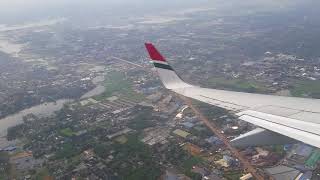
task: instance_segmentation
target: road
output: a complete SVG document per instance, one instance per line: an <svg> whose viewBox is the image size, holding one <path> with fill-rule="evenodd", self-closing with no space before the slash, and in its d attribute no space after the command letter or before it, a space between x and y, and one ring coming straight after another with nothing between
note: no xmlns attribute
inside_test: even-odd
<svg viewBox="0 0 320 180"><path fill-rule="evenodd" d="M232 146L231 145L228 139L222 134L220 129L212 122L211 122L195 107L192 103L191 99L180 95L179 96L193 111L199 119L203 121L206 126L217 136L221 139L226 146L232 153L240 162L244 169L247 173L251 173L253 177L257 180L261 180L270 179L270 177L267 177L262 175L256 170L254 166L252 166L248 160L244 157L242 155L237 149ZM144 67L140 65L120 58L115 57L111 57L113 58L129 64L133 65L137 67L142 68L143 71L149 71L144 68Z"/></svg>
<svg viewBox="0 0 320 180"><path fill-rule="evenodd" d="M252 174L253 177L258 180L262 180L267 179L267 178L259 174L259 173L250 163L246 158L244 158L240 152L230 144L229 140L222 134L220 129L212 122L211 122L195 107L192 103L190 99L183 96L179 95L181 99L183 99L185 103L189 106L200 120L204 122L204 123L217 137L223 141L223 142L232 153L240 162L243 166L245 171Z"/></svg>
<svg viewBox="0 0 320 180"><path fill-rule="evenodd" d="M110 58L116 59L123 62L133 65L137 67L143 68L143 66L139 64L131 62L127 60L124 60L124 59L112 56Z"/></svg>

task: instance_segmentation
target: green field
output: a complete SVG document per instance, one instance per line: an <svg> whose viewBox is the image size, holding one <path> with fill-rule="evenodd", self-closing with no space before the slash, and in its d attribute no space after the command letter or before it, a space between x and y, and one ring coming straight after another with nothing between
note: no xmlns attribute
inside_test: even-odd
<svg viewBox="0 0 320 180"><path fill-rule="evenodd" d="M126 136L122 135L123 136L119 136L114 139L114 141L119 143L122 144L126 143L128 140Z"/></svg>
<svg viewBox="0 0 320 180"><path fill-rule="evenodd" d="M190 171L192 168L194 166L202 162L203 160L199 157L193 156L191 157L185 161L184 160L183 167L186 171Z"/></svg>
<svg viewBox="0 0 320 180"><path fill-rule="evenodd" d="M60 134L63 136L67 137L71 137L71 136L75 135L75 131L74 133L70 128L66 128L61 130L60 129Z"/></svg>
<svg viewBox="0 0 320 180"><path fill-rule="evenodd" d="M105 92L93 98L96 100L101 100L105 99L114 95L117 95L121 97L125 97L127 99L134 101L139 102L143 100L143 95L136 93L132 88L132 83L126 79L125 74L121 72L117 72L116 71L108 73L105 77L104 85L105 87Z"/></svg>
<svg viewBox="0 0 320 180"><path fill-rule="evenodd" d="M240 178L243 174L241 171L229 171L231 172L226 172L224 175L225 178L229 180L239 180Z"/></svg>
<svg viewBox="0 0 320 180"><path fill-rule="evenodd" d="M263 85L259 83L247 80L237 79L216 78L211 78L209 79L208 80L208 86L214 88L219 88L228 89L236 91L249 92L267 92L267 88Z"/></svg>
<svg viewBox="0 0 320 180"><path fill-rule="evenodd" d="M314 98L320 98L320 81L304 80L296 80L292 82L292 86L290 87L290 91L293 96L299 97L303 97L308 96Z"/></svg>
<svg viewBox="0 0 320 180"><path fill-rule="evenodd" d="M189 176L191 178L196 180L201 179L201 175L196 173L192 172L192 167L199 164L204 161L199 157L193 156L183 162L182 166L184 170L185 175Z"/></svg>

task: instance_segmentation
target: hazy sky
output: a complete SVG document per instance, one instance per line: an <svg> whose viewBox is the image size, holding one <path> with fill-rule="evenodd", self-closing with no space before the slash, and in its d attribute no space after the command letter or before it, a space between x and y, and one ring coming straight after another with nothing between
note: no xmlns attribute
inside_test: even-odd
<svg viewBox="0 0 320 180"><path fill-rule="evenodd" d="M38 20L42 18L52 18L57 17L72 16L76 14L80 14L82 11L84 15L88 13L92 14L98 11L102 11L102 7L106 11L112 7L117 6L123 5L127 1L131 3L134 2L136 4L144 0L0 0L0 24L16 23L20 23L25 21L29 21Z"/></svg>
<svg viewBox="0 0 320 180"><path fill-rule="evenodd" d="M152 2L152 1L156 3L160 2L164 2L165 1L157 0L151 0L153 1L145 0L0 0L0 7L3 8L15 8L19 7L19 8L48 6L52 5L54 6L59 5L66 5L71 4L73 5L78 4L87 5L92 4L90 5L99 4L138 4ZM181 0L174 0L171 2L176 1L184 2ZM170 6L170 4L167 5Z"/></svg>
<svg viewBox="0 0 320 180"><path fill-rule="evenodd" d="M211 2L219 4L222 3L232 3L239 4L240 1L243 4L248 4L248 3L256 5L257 4L266 5L281 4L285 4L291 1L296 1L294 0L253 0L239 1L231 0L227 1L215 0L0 0L0 4L1 10L10 11L14 11L18 9L35 8L53 6L79 5L90 5L99 4L112 5L116 4L118 5L133 4L137 4L141 5L146 4L160 4L165 5L169 7L172 4L180 3L182 5L188 3L193 2L193 4L200 4L206 2L210 3Z"/></svg>
<svg viewBox="0 0 320 180"><path fill-rule="evenodd" d="M17 10L17 8L23 8L21 9L30 8L34 8L48 6L52 6L72 4L73 2L73 4L77 3L77 4L93 2L89 0L0 0L0 5L1 9L6 11L13 10ZM105 1L111 2L115 2L115 0L107 0ZM92 0L95 1L102 1L100 0ZM121 1L123 0L119 0Z"/></svg>
<svg viewBox="0 0 320 180"><path fill-rule="evenodd" d="M97 14L97 18L101 13L109 13L113 12L116 16L116 14L124 13L141 12L162 12L167 9L179 7L190 7L200 5L204 2L208 2L211 0L0 0L0 24L5 23L12 22L16 22L22 19L36 19L41 17L45 18L49 17L64 16L70 17L71 16L83 15L94 16L93 14ZM161 11L155 10L158 8L162 9Z"/></svg>
<svg viewBox="0 0 320 180"><path fill-rule="evenodd" d="M78 20L86 16L95 18L116 17L123 15L132 16L137 15L139 16L150 13L153 15L164 14L168 11L178 11L187 8L194 8L205 7L216 8L227 14L231 12L235 13L240 10L249 11L260 9L282 9L293 5L297 2L303 2L319 1L317 0L246 0L244 1L234 0L160 0L0 0L0 24L17 23L28 21L38 20L47 18L64 17L76 17Z"/></svg>

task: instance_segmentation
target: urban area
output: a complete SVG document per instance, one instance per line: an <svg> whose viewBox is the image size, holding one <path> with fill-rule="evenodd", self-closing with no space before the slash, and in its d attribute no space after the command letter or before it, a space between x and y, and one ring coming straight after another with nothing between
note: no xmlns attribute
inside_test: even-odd
<svg viewBox="0 0 320 180"><path fill-rule="evenodd" d="M310 26L310 34L315 36L319 35L319 24L313 24L313 20L300 20L297 14L268 21L268 16L213 16L210 9L203 8L190 10L175 16L132 18L124 25L115 25L80 27L71 27L68 18L51 19L31 24L0 26L0 131L0 180L13 179L82 179L97 180L101 179L120 180L173 180L179 179L216 180L220 179L235 180L253 179L250 173L246 172L239 160L219 137L211 131L182 98L163 87L158 78L157 73L144 49L144 41L154 42L172 66L185 81L204 87L258 93L311 98L320 98L320 50L310 49L320 42L315 42L317 38L305 39L295 34L300 28ZM240 148L239 152L262 174L266 177L278 180L289 179L305 180L309 179L320 180L320 149L301 143L270 146ZM255 128L223 109L196 101L191 102L229 140ZM293 40L301 44L297 50L292 44ZM297 20L293 22L287 20L291 17Z"/></svg>

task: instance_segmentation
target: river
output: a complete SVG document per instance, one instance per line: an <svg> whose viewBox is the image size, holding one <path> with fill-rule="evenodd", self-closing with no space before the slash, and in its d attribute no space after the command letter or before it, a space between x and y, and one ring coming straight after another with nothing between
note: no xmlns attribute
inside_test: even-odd
<svg viewBox="0 0 320 180"><path fill-rule="evenodd" d="M23 116L24 116L31 113L37 116L42 117L47 117L51 115L56 111L60 110L63 106L66 103L74 101L71 99L60 99L55 102L45 103L28 108L14 114L1 119L0 120L0 137L6 136L7 133L7 129L14 126L22 123L23 121ZM102 81L103 83L104 78L103 76L99 76L95 78L94 77L93 81L97 86L93 89L84 94L81 98L82 99L87 98L98 95L104 92L105 91L105 87L101 85L100 85Z"/></svg>
<svg viewBox="0 0 320 180"><path fill-rule="evenodd" d="M32 108L25 109L19 112L12 115L6 117L2 119L0 119L0 136L6 136L8 128L14 126L23 122L23 116L32 113L40 117L47 117L51 115L56 111L61 109L65 103L70 102L72 102L72 100L68 99L60 99L62 100L58 100L55 102L45 103L31 107Z"/></svg>
<svg viewBox="0 0 320 180"><path fill-rule="evenodd" d="M104 76L98 76L92 79L93 84L98 85L95 88L89 91L83 95L82 95L80 99L83 99L95 96L101 94L105 91L105 87L106 86L102 85L102 83L105 79L105 78Z"/></svg>
<svg viewBox="0 0 320 180"><path fill-rule="evenodd" d="M82 95L80 99L84 99L87 98L101 94L105 91L105 87L101 85L96 86L94 89L93 89L83 95Z"/></svg>

